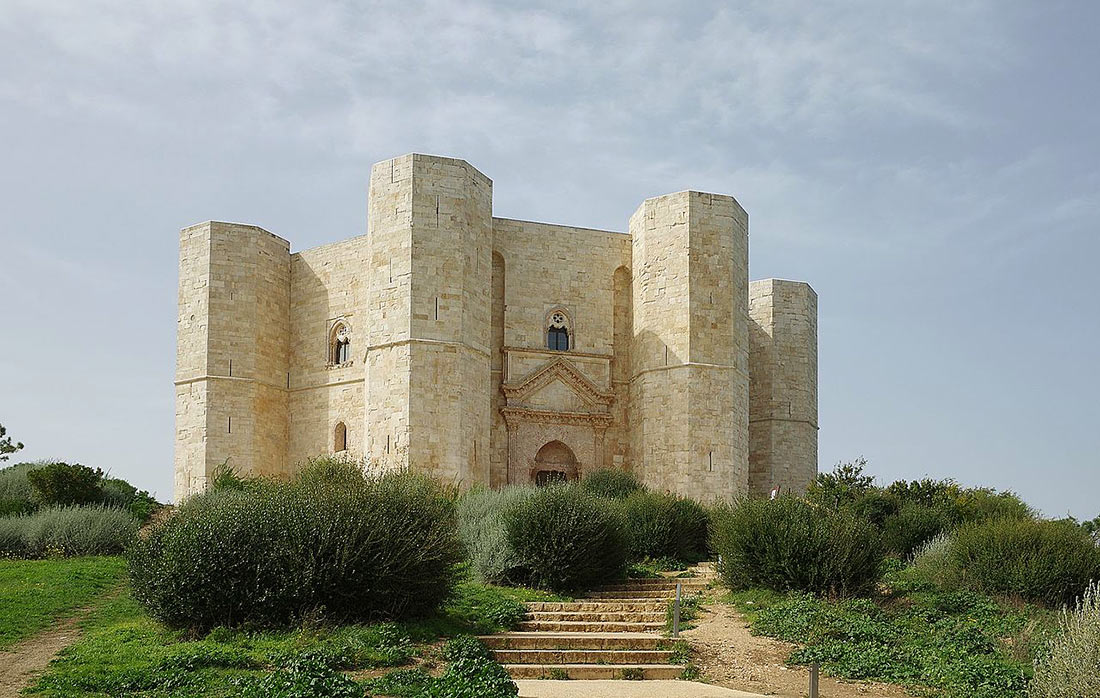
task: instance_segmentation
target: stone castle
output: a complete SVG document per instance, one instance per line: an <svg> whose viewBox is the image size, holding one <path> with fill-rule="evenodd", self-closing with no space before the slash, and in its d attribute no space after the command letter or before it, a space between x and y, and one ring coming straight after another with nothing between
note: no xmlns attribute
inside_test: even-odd
<svg viewBox="0 0 1100 698"><path fill-rule="evenodd" d="M652 488L707 499L806 487L817 472L817 298L806 283L778 280L748 281L747 214L731 196L687 191L646 199L630 218L628 234L493 217L491 180L463 160L412 154L375 164L370 174L368 234L293 254L288 241L255 226L207 221L181 230L176 398L175 493L177 501L201 490L223 462L246 474L287 475L309 457L336 452L365 460L376 468L410 469L465 486L539 483L575 479L596 468L630 469Z"/></svg>

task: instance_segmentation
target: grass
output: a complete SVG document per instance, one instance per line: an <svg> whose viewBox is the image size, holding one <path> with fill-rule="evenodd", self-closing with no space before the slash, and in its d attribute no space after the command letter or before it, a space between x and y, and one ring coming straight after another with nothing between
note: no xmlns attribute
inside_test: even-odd
<svg viewBox="0 0 1100 698"><path fill-rule="evenodd" d="M969 592L948 592L924 589L886 593L873 599L831 601L807 594L754 590L735 592L726 598L745 615L753 632L804 645L789 657L789 664L821 664L825 672L845 679L874 680L914 687L930 688L945 698L1016 698L1023 695L1032 672L1032 660L1054 623L1050 611Z"/></svg>
<svg viewBox="0 0 1100 698"><path fill-rule="evenodd" d="M0 649L7 648L49 626L56 620L72 613L96 599L118 584L125 575L125 562L119 557L82 557L80 558L40 560L0 560Z"/></svg>
<svg viewBox="0 0 1100 698"><path fill-rule="evenodd" d="M411 622L276 630L231 630L218 627L201 638L168 628L150 617L128 592L106 600L82 622L83 637L62 653L30 692L37 695L75 697L135 695L159 698L170 696L198 697L238 695L242 686L256 683L278 668L306 664L344 672L362 672L363 685L372 685L368 675L387 668L402 667L391 682L394 688L403 680L419 686L426 675L424 668L437 666L440 639L466 634L486 634L506 629L522 619L522 601L561 599L537 590L488 586L466 580L460 583L439 614Z"/></svg>

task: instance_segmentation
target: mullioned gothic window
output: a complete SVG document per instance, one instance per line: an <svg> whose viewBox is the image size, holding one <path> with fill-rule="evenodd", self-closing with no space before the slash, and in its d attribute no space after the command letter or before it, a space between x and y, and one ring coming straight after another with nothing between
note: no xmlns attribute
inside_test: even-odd
<svg viewBox="0 0 1100 698"><path fill-rule="evenodd" d="M568 351L570 347L570 335L568 315L561 311L554 311L548 316L547 331L547 348L556 351Z"/></svg>
<svg viewBox="0 0 1100 698"><path fill-rule="evenodd" d="M330 334L329 349L329 364L338 366L347 363L351 361L350 345L351 345L350 332L350 328L345 322L341 321L334 325Z"/></svg>

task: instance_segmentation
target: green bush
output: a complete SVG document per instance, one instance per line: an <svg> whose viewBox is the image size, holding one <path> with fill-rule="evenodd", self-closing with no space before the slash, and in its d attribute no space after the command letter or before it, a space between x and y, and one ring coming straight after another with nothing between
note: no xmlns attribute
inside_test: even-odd
<svg viewBox="0 0 1100 698"><path fill-rule="evenodd" d="M900 508L897 513L886 518L882 525L883 541L886 551L904 559L909 558L919 548L937 535L953 528L951 514L942 507L913 503L907 503Z"/></svg>
<svg viewBox="0 0 1100 698"><path fill-rule="evenodd" d="M18 463L6 468L0 469L0 517L29 513L33 512L36 507L33 496L33 490L27 477L29 471L46 466L48 461Z"/></svg>
<svg viewBox="0 0 1100 698"><path fill-rule="evenodd" d="M117 508L94 505L79 507L51 507L32 514L0 519L0 556L26 558L91 555L108 555L119 554L136 538L138 523L130 513Z"/></svg>
<svg viewBox="0 0 1100 698"><path fill-rule="evenodd" d="M1063 609L1060 619L1060 633L1051 644L1049 652L1036 663L1035 672L1028 694L1034 698L1100 698L1100 582L1091 585L1079 602L1075 610Z"/></svg>
<svg viewBox="0 0 1100 698"><path fill-rule="evenodd" d="M913 553L910 564L902 572L903 578L912 585L919 587L927 587L934 588L948 586L948 580L952 540L950 535L946 533L941 533L928 541Z"/></svg>
<svg viewBox="0 0 1100 698"><path fill-rule="evenodd" d="M173 517L158 525L129 551L130 573L135 596L157 618L172 626L201 629L248 624L271 626L292 624L306 617L346 621L367 621L423 615L437 608L451 590L462 549L455 533L454 494L420 477L404 474L367 476L350 463L322 478L317 471L332 464L319 462L291 482L251 481L245 489L213 491L190 498Z"/></svg>
<svg viewBox="0 0 1100 698"><path fill-rule="evenodd" d="M697 562L707 557L707 540L709 519L706 509L692 500L666 494L636 491L621 501L628 537L628 551L631 559L638 560L649 558L668 558L689 563Z"/></svg>
<svg viewBox="0 0 1100 698"><path fill-rule="evenodd" d="M98 503L103 500L102 482L104 478L103 470L82 465L57 462L27 471L27 478L33 490L34 501L41 506L54 506L81 505Z"/></svg>
<svg viewBox="0 0 1100 698"><path fill-rule="evenodd" d="M634 493L646 490L644 486L633 473L615 469L606 468L593 471L582 480L581 485L585 490L597 496L615 499L624 499Z"/></svg>
<svg viewBox="0 0 1100 698"><path fill-rule="evenodd" d="M459 499L457 507L458 523L458 533L466 549L467 557L476 576L483 582L502 584L520 582L528 575L522 568L522 562L509 544L504 523L504 511L534 494L535 489L530 487L506 487L499 490L476 489L468 492Z"/></svg>
<svg viewBox="0 0 1100 698"><path fill-rule="evenodd" d="M292 660L275 671L260 678L249 678L239 681L236 695L242 698L363 698L364 691L355 681L323 662L311 659Z"/></svg>
<svg viewBox="0 0 1100 698"><path fill-rule="evenodd" d="M105 478L102 483L102 503L127 510L141 522L147 522L162 505L146 491L138 489L126 481L118 478Z"/></svg>
<svg viewBox="0 0 1100 698"><path fill-rule="evenodd" d="M627 540L621 515L605 501L574 485L560 485L538 489L528 497L515 503L504 512L504 524L509 545L514 550L527 577L526 581L535 586L565 592L587 589L622 576L625 570L627 557Z"/></svg>
<svg viewBox="0 0 1100 698"><path fill-rule="evenodd" d="M1100 578L1100 549L1080 527L1061 522L1002 518L965 525L956 530L949 554L951 573L955 583L980 592L1013 595L1054 606L1071 603L1086 590L1090 582Z"/></svg>
<svg viewBox="0 0 1100 698"><path fill-rule="evenodd" d="M714 519L711 548L721 556L717 571L731 590L758 586L776 590L800 590L841 596L862 594L871 590L876 582L884 555L879 534L872 526L845 509L835 510L817 507L803 500L784 495L775 500L745 499L718 509Z"/></svg>

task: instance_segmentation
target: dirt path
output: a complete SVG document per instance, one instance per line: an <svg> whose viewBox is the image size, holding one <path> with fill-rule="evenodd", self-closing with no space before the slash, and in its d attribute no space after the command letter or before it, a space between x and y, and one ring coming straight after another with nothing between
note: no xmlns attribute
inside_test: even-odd
<svg viewBox="0 0 1100 698"><path fill-rule="evenodd" d="M810 670L800 667L787 667L785 662L790 653L797 646L770 638L751 635L747 625L732 606L708 599L695 627L682 633L683 638L689 641L693 648L692 661L701 671L705 680L720 686L788 698L800 698L806 695ZM820 680L820 698L909 698L910 694L900 687L878 683L849 683L822 676Z"/></svg>
<svg viewBox="0 0 1100 698"><path fill-rule="evenodd" d="M51 660L62 650L75 642L80 636L79 619L90 609L82 609L76 615L58 621L51 627L19 643L8 650L0 651L0 697L5 698L18 696L20 691L45 669Z"/></svg>

